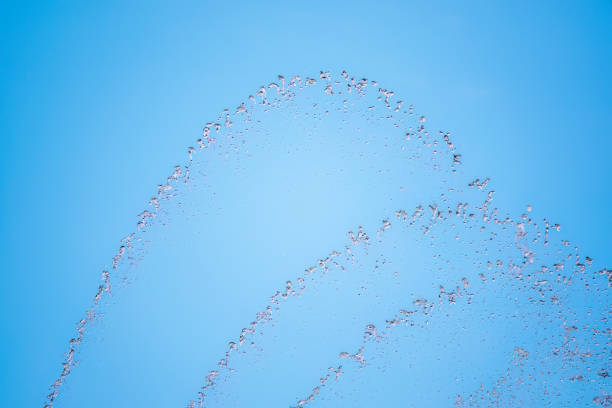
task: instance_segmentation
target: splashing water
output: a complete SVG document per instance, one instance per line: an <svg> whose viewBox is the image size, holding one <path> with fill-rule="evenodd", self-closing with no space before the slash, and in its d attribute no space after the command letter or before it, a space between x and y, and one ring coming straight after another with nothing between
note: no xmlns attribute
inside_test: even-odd
<svg viewBox="0 0 612 408"><path fill-rule="evenodd" d="M108 326L122 321L110 299L136 278L136 269L174 271L189 264L162 264L173 250L198 263L197 284L212 286L219 296L210 291L188 305L201 308L193 313L215 338L192 349L208 367L197 366L191 394L176 392L188 407L243 406L346 406L387 405L401 401L409 406L503 407L510 406L612 406L609 366L611 355L610 301L611 271L592 260L560 235L561 226L531 215L536 211L526 204L525 214L506 214L495 206L490 178L465 176L460 168L463 160L449 132L426 129L430 121L374 81L354 78L344 71L337 77L322 71L316 78L280 77L204 126L201 137L187 148L187 164L177 165L138 218L136 230L123 239L71 341L60 376L53 382L45 407L53 407L69 377L74 386L92 388L85 395L97 395L93 361L101 358L105 347L96 345L91 332L105 332L100 319L106 313ZM164 299L152 291L144 293L152 306L178 301L170 292ZM125 361L128 351L110 345L105 358ZM131 398L142 403L143 395L131 397L124 394L104 397L106 406ZM222 304L241 303L248 314L224 312ZM61 394L68 405L93 405L66 392ZM163 281L195 278L168 272L153 278ZM77 355L83 356L82 369L74 371Z"/></svg>

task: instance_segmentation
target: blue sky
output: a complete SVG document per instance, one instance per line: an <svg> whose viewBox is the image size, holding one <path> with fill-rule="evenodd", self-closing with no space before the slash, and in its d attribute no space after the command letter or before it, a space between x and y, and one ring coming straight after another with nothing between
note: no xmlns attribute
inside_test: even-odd
<svg viewBox="0 0 612 408"><path fill-rule="evenodd" d="M612 80L607 69L612 61L612 5L608 2L525 2L500 5L485 1L459 5L447 2L230 3L183 2L173 5L151 2L88 4L73 2L2 2L1 11L0 119L2 145L0 162L5 179L1 203L3 268L0 301L2 340L0 386L2 406L27 407L41 403L49 383L55 377L70 334L96 287L100 271L111 259L121 238L133 229L135 218L175 164L184 161L185 149L200 135L202 126L224 108L236 106L258 87L275 79L277 74L316 75L321 69L350 72L378 80L426 114L431 126L450 131L462 151L466 174L491 177L503 207L519 213L529 203L538 214L561 224L565 235L604 265L610 254L609 168Z"/></svg>

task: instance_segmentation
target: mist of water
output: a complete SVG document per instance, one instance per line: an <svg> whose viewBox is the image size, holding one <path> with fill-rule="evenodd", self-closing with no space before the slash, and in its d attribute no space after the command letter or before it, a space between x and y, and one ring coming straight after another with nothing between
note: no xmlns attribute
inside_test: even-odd
<svg viewBox="0 0 612 408"><path fill-rule="evenodd" d="M139 263L151 255L147 241L181 218L204 220L213 232L228 229L234 251L240 256L279 265L288 254L303 252L312 261L299 270L254 271L253 281L243 282L256 297L264 287L268 294L223 349L203 351L218 355L216 365L203 369L199 388L184 399L188 407L280 405L295 407L380 404L401 394L409 406L611 406L609 363L611 358L610 295L612 272L590 258L561 235L561 227L538 214L526 201L524 213L510 214L495 206L493 184L486 176L463 174L461 155L450 132L429 129L427 118L373 80L323 72L315 77L280 77L204 126L202 134L186 151L186 163L176 166L139 217L134 231L123 239L72 338L59 377L53 382L45 407L52 407L75 367L77 353L116 292L130 284ZM258 231L267 230L270 244L267 252L249 252ZM311 254L319 241L338 243L324 252ZM212 256L215 246L201 249L201 257Z"/></svg>

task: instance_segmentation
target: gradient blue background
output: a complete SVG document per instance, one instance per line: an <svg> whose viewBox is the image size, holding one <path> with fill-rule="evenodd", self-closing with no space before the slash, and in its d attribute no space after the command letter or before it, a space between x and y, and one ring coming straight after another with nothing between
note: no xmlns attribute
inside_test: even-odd
<svg viewBox="0 0 612 408"><path fill-rule="evenodd" d="M69 337L97 287L100 269L110 261L121 238L134 229L135 218L175 164L185 161L185 148L199 136L203 124L217 116L222 108L233 107L278 74L316 75L321 68L376 79L451 133L464 156L465 173L492 178L505 209L518 212L528 203L543 216L563 225L565 235L596 260L608 262L612 247L609 240L611 186L608 160L612 145L609 134L612 123L612 27L612 2L514 2L504 5L487 1L456 4L452 2L373 2L227 3L183 2L171 5L154 2L109 2L85 5L81 2L4 2L0 5L0 118L2 186L0 317L0 407L27 407L41 405L48 386L58 373Z"/></svg>

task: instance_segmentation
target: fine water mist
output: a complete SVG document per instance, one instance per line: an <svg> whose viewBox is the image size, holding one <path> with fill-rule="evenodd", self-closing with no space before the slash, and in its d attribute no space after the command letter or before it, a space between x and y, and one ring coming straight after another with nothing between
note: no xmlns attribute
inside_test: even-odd
<svg viewBox="0 0 612 408"><path fill-rule="evenodd" d="M185 162L169 167L169 177L157 186L137 220L134 231L127 233L100 276L100 285L92 290L92 301L69 338L65 358L46 398L45 407L100 406L260 407L395 406L503 407L520 406L612 406L610 375L612 331L610 327L612 274L603 261L588 257L588 248L579 248L541 208L532 208L525 196L523 213L510 213L495 202L495 191L504 189L484 174L465 174L461 146L450 129L442 128L387 85L344 72L337 74L323 71L314 77L279 76L209 122L185 152Z"/></svg>

